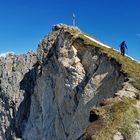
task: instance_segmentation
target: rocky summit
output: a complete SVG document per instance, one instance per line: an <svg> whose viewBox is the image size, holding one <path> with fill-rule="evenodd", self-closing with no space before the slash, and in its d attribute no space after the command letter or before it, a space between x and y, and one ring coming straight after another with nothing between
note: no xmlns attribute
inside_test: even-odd
<svg viewBox="0 0 140 140"><path fill-rule="evenodd" d="M37 52L30 51L26 54L21 55L11 54L7 54L6 57L0 57L0 140L140 140L140 117L139 113L140 109L140 76L139 72L140 68L140 64L134 60L126 56L121 56L117 51L110 47L106 47L93 38L81 31L76 27L60 24L53 26L52 31L39 42Z"/></svg>

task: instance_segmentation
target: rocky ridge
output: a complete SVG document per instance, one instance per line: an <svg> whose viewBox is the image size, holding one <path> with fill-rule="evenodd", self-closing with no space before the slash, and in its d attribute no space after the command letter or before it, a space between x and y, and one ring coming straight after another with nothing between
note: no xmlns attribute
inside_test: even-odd
<svg viewBox="0 0 140 140"><path fill-rule="evenodd" d="M121 71L121 66L115 59L107 57L107 55L101 52L99 48L84 44L84 40L78 37L81 32L78 28L60 24L53 27L53 31L50 33L39 43L37 53L29 52L23 55L19 55L11 54L4 58L0 57L0 107L1 111L0 116L0 139L5 140L59 140L67 140L86 139L88 134L89 139L92 139L93 132L89 133L88 128L92 128L89 119L91 109L100 107L103 100L105 105L109 103L108 99L120 98L122 101L124 96L133 100L139 92L129 81L129 79L126 74ZM119 130L112 134L112 139L117 140L126 139L126 136ZM94 109L93 114L94 118L90 120L98 126L97 119L100 123L100 114L97 113L97 109ZM129 139L135 140L139 140L139 129L134 135L130 135ZM136 122L137 128L139 128L139 123ZM140 108L136 104L136 108ZM136 118L137 122L140 119Z"/></svg>

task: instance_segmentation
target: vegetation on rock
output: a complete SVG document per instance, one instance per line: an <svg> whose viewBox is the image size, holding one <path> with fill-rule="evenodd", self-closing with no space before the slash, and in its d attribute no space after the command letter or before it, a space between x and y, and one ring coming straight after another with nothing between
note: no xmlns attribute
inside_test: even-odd
<svg viewBox="0 0 140 140"><path fill-rule="evenodd" d="M94 124L90 126L92 127L90 128L91 127L88 128L86 133L88 139L99 140L112 140L114 135L118 132L121 132L124 138L129 139L133 133L134 133L136 129L133 125L135 122L136 118L138 118L139 114L138 110L135 108L136 100L129 99L125 97L121 98L117 98L119 97L111 99L111 102L108 102L110 103L100 108L97 108L97 109L99 113L98 113L101 117L99 118L103 120L104 124L101 129L95 132L93 132L93 135L89 136L88 134L92 134L92 132L91 130L93 125L94 126L95 126L96 121L92 123ZM98 123L98 125L96 123L96 127L102 123ZM89 133L88 130L90 130L91 132ZM97 114L97 111L96 112Z"/></svg>

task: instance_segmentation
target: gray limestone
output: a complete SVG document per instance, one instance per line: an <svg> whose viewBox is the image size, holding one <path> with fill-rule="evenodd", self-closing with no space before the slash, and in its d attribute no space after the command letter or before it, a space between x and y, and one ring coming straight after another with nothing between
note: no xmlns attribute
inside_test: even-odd
<svg viewBox="0 0 140 140"><path fill-rule="evenodd" d="M104 99L116 96L135 96L137 90L129 83L124 82L125 76L120 72L120 68L114 60L110 60L104 55L103 55L93 47L89 49L84 49L84 47L73 42L75 36L67 33L62 28L63 24L58 26L54 26L53 31L40 42L38 47L37 54L30 51L26 54L22 55L11 55L4 58L0 57L0 140L70 140L74 140L83 134L84 130L88 125L89 113L92 107L99 106L99 103ZM120 138L120 134L116 134L115 140ZM126 91L130 92L128 95Z"/></svg>

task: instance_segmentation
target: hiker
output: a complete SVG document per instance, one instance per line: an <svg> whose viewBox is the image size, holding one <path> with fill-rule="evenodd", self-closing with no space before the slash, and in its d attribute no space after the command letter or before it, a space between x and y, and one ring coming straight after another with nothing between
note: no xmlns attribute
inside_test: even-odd
<svg viewBox="0 0 140 140"><path fill-rule="evenodd" d="M124 40L120 45L119 48L120 46L121 55L124 56L125 54L125 49L127 49L127 46Z"/></svg>

